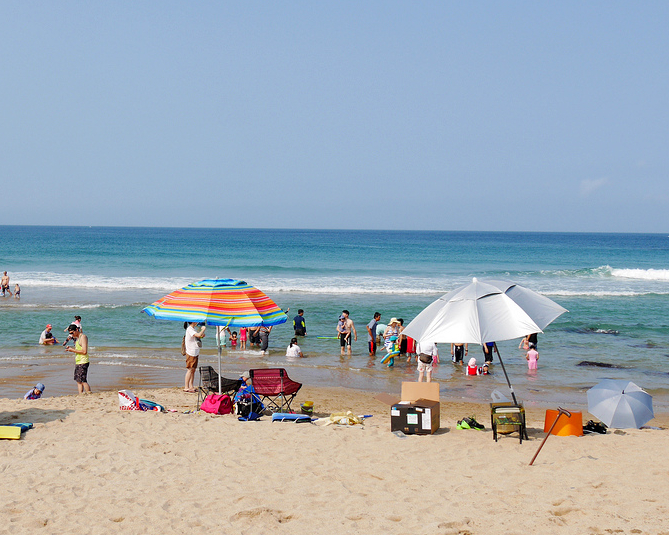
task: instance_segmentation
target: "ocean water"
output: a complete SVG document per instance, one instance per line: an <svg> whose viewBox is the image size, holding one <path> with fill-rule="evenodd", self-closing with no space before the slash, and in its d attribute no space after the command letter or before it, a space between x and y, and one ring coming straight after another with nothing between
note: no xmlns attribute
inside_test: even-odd
<svg viewBox="0 0 669 535"><path fill-rule="evenodd" d="M176 288L204 278L237 278L261 288L292 316L303 307L309 335L299 342L307 358L290 362L283 356L292 334L291 321L273 329L269 355L262 357L257 350L223 349L223 375L234 376L251 367L284 366L295 380L322 386L345 386L385 392L398 392L400 381L416 379L415 365L400 361L391 369L368 357L366 326L375 311L382 313L382 323L394 316L409 321L434 299L474 278L509 279L550 297L570 311L548 326L539 339L539 371L530 376L517 339L497 343L518 396L527 403L548 404L560 403L585 404L585 391L603 378L629 378L653 394L656 407L669 406L669 312L669 236L653 234L615 234L216 229L0 226L3 244L0 265L21 288L21 299L0 298L0 395L18 398L38 379L47 385L46 395L75 393L72 357L60 347L38 346L39 333L51 322L58 338L76 314L80 315L92 348L89 381L93 388L182 385L184 370L179 348L183 330L181 323L151 319L141 309ZM434 379L442 383L442 398L487 401L493 389L507 393L500 366L494 366L494 376L467 378L450 361L450 349L444 345ZM335 336L337 316L347 308L359 332L351 358L340 358L338 341L317 336ZM200 363L215 364L217 360L213 334L206 338ZM470 354L482 360L480 348L470 346Z"/></svg>

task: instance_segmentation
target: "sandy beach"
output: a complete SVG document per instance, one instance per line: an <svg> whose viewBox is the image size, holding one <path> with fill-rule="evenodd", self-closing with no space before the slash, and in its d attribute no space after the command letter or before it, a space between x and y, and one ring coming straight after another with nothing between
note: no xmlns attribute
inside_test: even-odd
<svg viewBox="0 0 669 535"><path fill-rule="evenodd" d="M18 440L1 440L2 520L0 533L40 532L45 533L309 533L517 534L526 533L668 533L669 473L663 457L669 443L669 416L661 413L648 424L661 429L625 430L581 437L550 437L533 466L527 466L543 438L544 409L530 407L527 414L530 440L519 444L516 433L493 441L487 405L441 402L441 428L435 435L398 437L390 432L389 407L369 393L340 388L303 388L295 402L312 400L319 418L341 410L374 415L359 426L274 423L267 417L257 422L240 422L234 417L185 412L194 409L196 396L177 389L134 390L138 396L156 401L177 412L162 413L120 412L116 390L83 396L50 397L34 401L0 399L1 423L32 422L36 425ZM487 430L456 430L457 420L474 413Z"/></svg>

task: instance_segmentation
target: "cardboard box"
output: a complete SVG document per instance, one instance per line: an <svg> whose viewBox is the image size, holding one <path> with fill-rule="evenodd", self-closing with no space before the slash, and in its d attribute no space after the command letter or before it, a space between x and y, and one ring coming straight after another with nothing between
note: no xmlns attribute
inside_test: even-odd
<svg viewBox="0 0 669 535"><path fill-rule="evenodd" d="M391 431L401 431L407 434L432 434L440 428L440 415L439 384L432 382L402 382L400 399L386 394L380 394L376 398L391 405Z"/></svg>

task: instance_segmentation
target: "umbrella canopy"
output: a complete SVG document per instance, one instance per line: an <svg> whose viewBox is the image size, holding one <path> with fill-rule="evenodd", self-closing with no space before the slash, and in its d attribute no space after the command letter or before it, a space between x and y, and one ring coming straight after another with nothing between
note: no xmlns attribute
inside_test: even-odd
<svg viewBox="0 0 669 535"><path fill-rule="evenodd" d="M206 279L188 285L167 295L154 303L144 308L143 312L159 319L194 322L202 322L209 325L236 327L273 326L287 322L287 316L265 293L243 281L231 279Z"/></svg>
<svg viewBox="0 0 669 535"><path fill-rule="evenodd" d="M273 326L287 322L287 315L266 294L243 281L231 279L206 279L186 286L169 294L142 310L154 318L177 321L198 322L216 326L241 327ZM220 335L217 329L219 390L221 394L221 358Z"/></svg>
<svg viewBox="0 0 669 535"><path fill-rule="evenodd" d="M513 339L540 332L549 324L567 310L540 294L511 282L498 280L478 281L475 277L471 283L456 289L440 298L427 307L403 330L403 334L420 342L453 343L485 343ZM513 399L517 403L514 391L509 379L501 356L498 351L498 357Z"/></svg>
<svg viewBox="0 0 669 535"><path fill-rule="evenodd" d="M567 310L546 297L512 282L495 280L479 281L474 277L473 282L444 295L427 307L404 329L403 334L419 341L454 343L482 343L518 338L535 333L542 332L545 327Z"/></svg>
<svg viewBox="0 0 669 535"><path fill-rule="evenodd" d="M609 427L616 428L639 428L650 420L654 418L654 414L652 406L652 397L632 381L606 379L587 391L588 411Z"/></svg>

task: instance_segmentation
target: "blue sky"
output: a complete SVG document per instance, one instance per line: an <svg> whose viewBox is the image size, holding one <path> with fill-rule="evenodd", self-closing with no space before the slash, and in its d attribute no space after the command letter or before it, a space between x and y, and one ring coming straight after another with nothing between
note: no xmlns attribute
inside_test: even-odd
<svg viewBox="0 0 669 535"><path fill-rule="evenodd" d="M4 195L0 224L572 231L668 232L669 222L669 2L161 2L60 2L3 2L0 6L1 83L0 174Z"/></svg>

